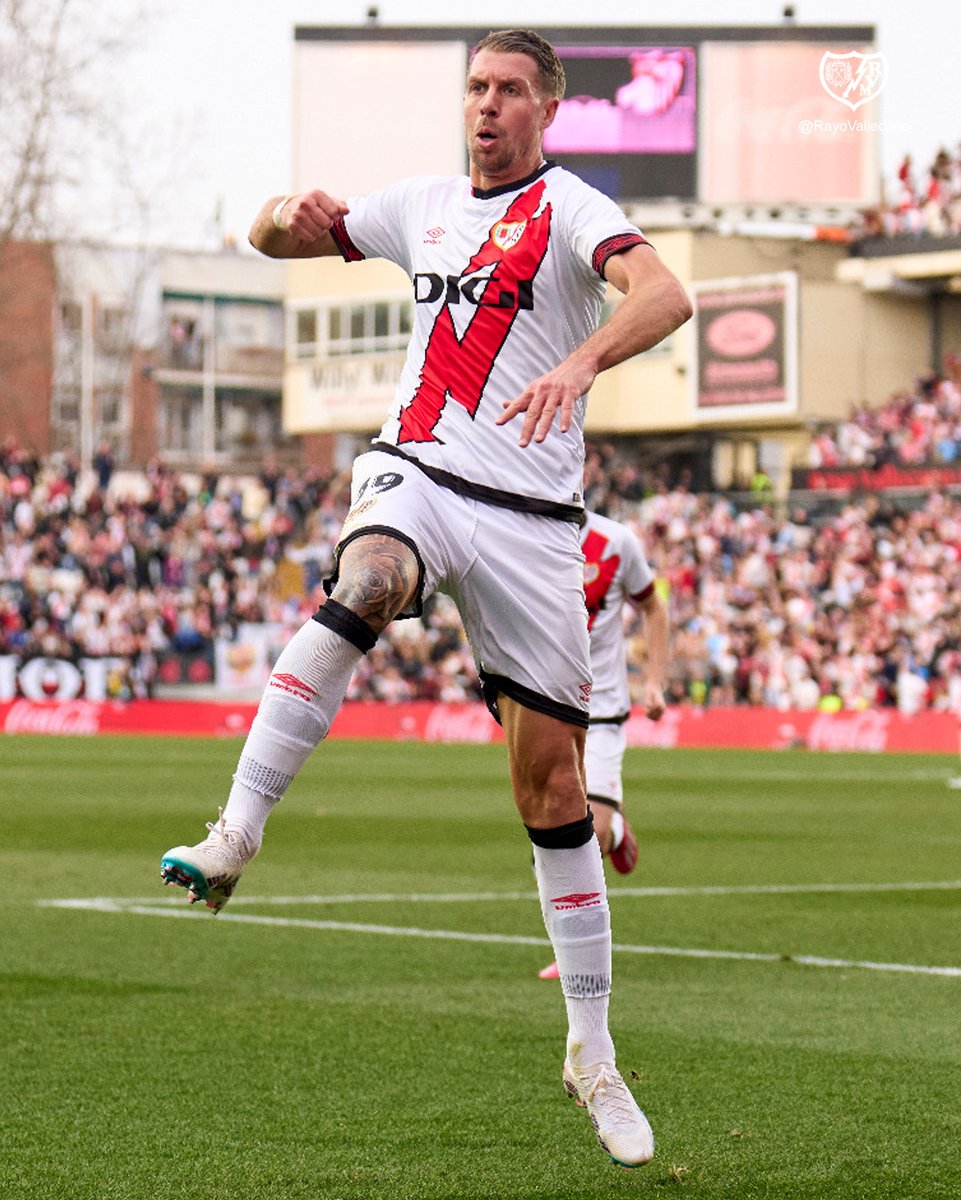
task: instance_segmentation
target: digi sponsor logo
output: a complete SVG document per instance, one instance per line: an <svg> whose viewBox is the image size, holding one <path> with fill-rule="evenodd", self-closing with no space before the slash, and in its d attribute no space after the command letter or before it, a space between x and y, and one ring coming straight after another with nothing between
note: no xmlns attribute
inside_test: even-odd
<svg viewBox="0 0 961 1200"><path fill-rule="evenodd" d="M600 893L572 893L551 899L550 903L554 906L555 911L564 911L595 906L601 904Z"/></svg>
<svg viewBox="0 0 961 1200"><path fill-rule="evenodd" d="M491 276L489 268L482 273L465 276L448 275L446 279L435 273L417 273L414 278L414 297L417 304L433 304L442 298L445 305L458 305L462 298L469 304L479 307L530 311L534 308L533 279L518 279L514 287L501 287Z"/></svg>

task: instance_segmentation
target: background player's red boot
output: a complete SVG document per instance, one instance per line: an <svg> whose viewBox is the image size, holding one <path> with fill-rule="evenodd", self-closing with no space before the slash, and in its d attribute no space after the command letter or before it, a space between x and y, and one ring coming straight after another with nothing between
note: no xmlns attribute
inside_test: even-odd
<svg viewBox="0 0 961 1200"><path fill-rule="evenodd" d="M622 837L616 848L611 850L608 857L615 870L622 874L627 874L634 870L638 857L638 844L635 836L626 818L624 818Z"/></svg>

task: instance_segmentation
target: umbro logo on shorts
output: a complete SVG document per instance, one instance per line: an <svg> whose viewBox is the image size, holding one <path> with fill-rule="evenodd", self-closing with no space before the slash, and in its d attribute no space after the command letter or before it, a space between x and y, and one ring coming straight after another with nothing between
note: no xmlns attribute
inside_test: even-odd
<svg viewBox="0 0 961 1200"><path fill-rule="evenodd" d="M269 685L298 696L306 700L312 700L315 694L313 689L293 674L285 673L277 673L270 676Z"/></svg>
<svg viewBox="0 0 961 1200"><path fill-rule="evenodd" d="M550 903L554 906L556 911L584 908L600 904L600 893L572 893L551 899Z"/></svg>

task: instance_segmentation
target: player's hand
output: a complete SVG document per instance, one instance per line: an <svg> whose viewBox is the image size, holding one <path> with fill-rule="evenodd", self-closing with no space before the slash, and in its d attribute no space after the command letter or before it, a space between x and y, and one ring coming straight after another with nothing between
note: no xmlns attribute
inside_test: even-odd
<svg viewBox="0 0 961 1200"><path fill-rule="evenodd" d="M664 714L666 707L662 689L659 685L650 683L645 685L644 694L644 707L646 715L651 721L659 721Z"/></svg>
<svg viewBox="0 0 961 1200"><path fill-rule="evenodd" d="M525 413L518 444L525 448L532 440L538 444L545 440L556 418L560 432L565 433L570 429L573 419L575 404L589 389L594 380L595 372L571 364L566 360L553 370L535 380L516 398L503 404L504 411L496 420L496 425L504 425L521 413Z"/></svg>
<svg viewBox="0 0 961 1200"><path fill-rule="evenodd" d="M308 244L315 242L328 232L334 223L349 212L347 204L319 189L297 194L286 201L278 215L281 225L296 241Z"/></svg>

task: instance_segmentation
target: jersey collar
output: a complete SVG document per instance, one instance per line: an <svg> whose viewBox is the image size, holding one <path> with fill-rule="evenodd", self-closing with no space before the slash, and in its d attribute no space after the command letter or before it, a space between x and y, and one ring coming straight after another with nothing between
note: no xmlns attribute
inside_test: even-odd
<svg viewBox="0 0 961 1200"><path fill-rule="evenodd" d="M489 189L481 189L472 187L471 191L474 198L485 199L492 198L521 189L526 187L556 165L554 161L545 161L535 171L525 178Z"/></svg>

